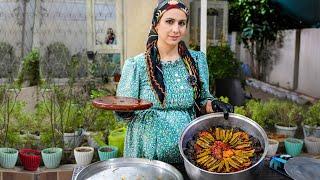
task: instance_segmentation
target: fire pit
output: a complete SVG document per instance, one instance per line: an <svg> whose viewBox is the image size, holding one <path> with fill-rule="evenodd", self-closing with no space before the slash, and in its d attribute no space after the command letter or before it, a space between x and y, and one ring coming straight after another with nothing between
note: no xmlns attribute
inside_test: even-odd
<svg viewBox="0 0 320 180"><path fill-rule="evenodd" d="M266 155L268 143L267 136L264 130L255 122L243 116L234 114L230 114L229 119L225 120L222 113L215 113L199 117L188 125L181 136L179 146L180 152L183 157L186 170L191 179L199 179L203 180L210 179L220 179L224 180L239 179L253 179L252 173L263 160Z"/></svg>

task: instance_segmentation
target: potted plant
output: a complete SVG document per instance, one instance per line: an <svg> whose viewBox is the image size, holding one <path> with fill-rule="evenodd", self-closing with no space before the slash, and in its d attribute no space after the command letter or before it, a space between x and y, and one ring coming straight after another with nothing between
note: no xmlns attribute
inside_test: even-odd
<svg viewBox="0 0 320 180"><path fill-rule="evenodd" d="M98 149L98 153L100 161L108 160L109 159L116 158L118 153L118 148L114 146L110 146L106 145L107 146L103 146Z"/></svg>
<svg viewBox="0 0 320 180"><path fill-rule="evenodd" d="M302 125L303 127L303 132L305 137L311 136L320 138L320 101L318 101L318 102L311 106L304 115L304 120Z"/></svg>
<svg viewBox="0 0 320 180"><path fill-rule="evenodd" d="M119 152L118 156L121 157L123 156L124 144L124 142L126 134L126 128L124 127L116 129L112 131L111 131L108 137L108 139L109 145L114 146L118 148L118 154Z"/></svg>
<svg viewBox="0 0 320 180"><path fill-rule="evenodd" d="M46 148L48 149L43 149L41 152L42 157L45 167L49 169L53 169L58 167L60 163L62 155L62 148Z"/></svg>
<svg viewBox="0 0 320 180"><path fill-rule="evenodd" d="M36 171L38 168L40 164L41 158L41 152L37 150L29 149L20 149L19 153L19 157L22 164L25 170L34 171Z"/></svg>
<svg viewBox="0 0 320 180"><path fill-rule="evenodd" d="M211 46L207 48L207 57L208 67L211 71L209 72L209 76L210 82L215 82L213 83L215 86L215 94L217 97L224 96L228 97L230 99L230 103L237 106L240 106L244 104L244 92L240 80L240 70L241 64L239 60L235 58L234 54L226 43L222 43L217 46ZM212 91L214 88L210 87Z"/></svg>
<svg viewBox="0 0 320 180"><path fill-rule="evenodd" d="M291 102L277 100L275 99L271 99L270 101L266 102L266 106L269 106L270 112L269 110L268 116L268 120L270 124L274 124L275 129L277 134L281 134L286 136L289 137L294 137L296 131L298 127L297 126L297 122L299 122L302 118L302 112L303 112L302 108L295 104Z"/></svg>
<svg viewBox="0 0 320 180"><path fill-rule="evenodd" d="M81 142L83 137L82 134L83 130L79 127L82 125L81 117L79 117L78 110L77 111L78 108L76 104L68 104L69 107L67 107L65 116L63 119L63 135L64 145L67 147L71 148L79 146Z"/></svg>
<svg viewBox="0 0 320 180"><path fill-rule="evenodd" d="M94 153L94 149L91 147L78 147L74 149L74 154L76 161L77 165L87 165L91 163Z"/></svg>
<svg viewBox="0 0 320 180"><path fill-rule="evenodd" d="M286 151L287 153L288 154L292 156L298 156L301 152L303 145L303 141L299 139L293 138L286 138L284 142Z"/></svg>
<svg viewBox="0 0 320 180"><path fill-rule="evenodd" d="M320 152L320 138L312 136L309 136L304 138L304 142L306 146L308 153L315 154L319 154Z"/></svg>
<svg viewBox="0 0 320 180"><path fill-rule="evenodd" d="M269 107L265 107L263 103L259 101L255 100L251 100L247 102L245 106L246 111L246 115L256 122L262 127L264 128L267 126L268 120L267 122L268 117L268 113Z"/></svg>
<svg viewBox="0 0 320 180"><path fill-rule="evenodd" d="M0 148L0 163L3 168L5 168L9 169L14 168L18 158L18 150L11 148Z"/></svg>
<svg viewBox="0 0 320 180"><path fill-rule="evenodd" d="M272 139L268 139L269 144L267 152L267 156L271 157L275 155L278 149L279 145L279 141Z"/></svg>

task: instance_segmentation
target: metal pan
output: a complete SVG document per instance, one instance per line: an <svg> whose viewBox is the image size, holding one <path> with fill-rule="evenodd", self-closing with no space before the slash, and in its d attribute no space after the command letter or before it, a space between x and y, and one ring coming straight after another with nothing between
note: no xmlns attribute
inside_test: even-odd
<svg viewBox="0 0 320 180"><path fill-rule="evenodd" d="M116 158L114 159L110 159L106 161L102 161L94 163L81 170L79 174L74 178L77 180L183 180L182 174L176 169L172 166L166 163L160 161L144 159L140 158Z"/></svg>

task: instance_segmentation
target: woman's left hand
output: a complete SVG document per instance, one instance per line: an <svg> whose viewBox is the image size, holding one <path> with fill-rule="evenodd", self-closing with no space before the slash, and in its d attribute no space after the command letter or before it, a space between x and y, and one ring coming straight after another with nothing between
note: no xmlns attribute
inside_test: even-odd
<svg viewBox="0 0 320 180"><path fill-rule="evenodd" d="M212 101L210 100L208 100L205 107L205 110L207 114L209 113L213 113L214 111L212 105Z"/></svg>

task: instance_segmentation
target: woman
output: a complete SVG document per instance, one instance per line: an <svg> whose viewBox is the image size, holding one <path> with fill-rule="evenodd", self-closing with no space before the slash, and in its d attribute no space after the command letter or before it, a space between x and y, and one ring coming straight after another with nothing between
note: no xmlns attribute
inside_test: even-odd
<svg viewBox="0 0 320 180"><path fill-rule="evenodd" d="M125 61L117 91L117 96L121 96L132 97L147 100L153 102L153 107L144 111L138 111L131 113L117 113L121 116L130 119L127 131L124 154L125 157L141 157L151 159L155 159L170 163L178 163L182 162L178 147L179 138L183 130L196 116L196 111L202 109L202 112L210 113L217 109L231 110L229 106L216 100L209 92L208 75L208 69L205 55L201 52L188 50L182 39L185 35L187 31L187 25L189 18L189 13L187 8L182 2L173 0L165 0L155 9L150 32L145 53L129 59ZM212 109L212 104L217 107Z"/></svg>

